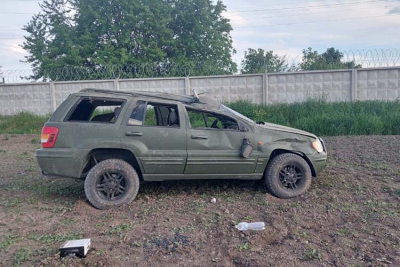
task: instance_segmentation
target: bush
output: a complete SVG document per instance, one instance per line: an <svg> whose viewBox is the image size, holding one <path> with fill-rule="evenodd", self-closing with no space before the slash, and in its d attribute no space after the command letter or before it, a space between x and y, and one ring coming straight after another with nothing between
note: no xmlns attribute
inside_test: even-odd
<svg viewBox="0 0 400 267"><path fill-rule="evenodd" d="M44 123L48 121L49 116L45 116L35 115L31 113L26 112L22 112L18 114L13 116L6 116L0 115L0 134L40 134Z"/></svg>
<svg viewBox="0 0 400 267"><path fill-rule="evenodd" d="M393 135L400 134L400 101L391 102L377 101L353 102L355 103L345 102L329 103L322 100L309 100L302 103L286 104L258 105L243 101L228 104L231 108L256 121L264 121L300 129L322 136L353 135Z"/></svg>
<svg viewBox="0 0 400 267"><path fill-rule="evenodd" d="M320 136L355 135L400 135L400 101L391 102L377 101L353 102L355 103L345 102L329 103L322 100L309 100L302 103L285 104L261 105L254 104L244 101L240 101L228 104L231 108L256 121L264 121L304 130ZM11 116L0 116L0 133L15 134L39 134L45 122L48 120L49 116L43 116L35 115L26 112L22 112L17 115Z"/></svg>

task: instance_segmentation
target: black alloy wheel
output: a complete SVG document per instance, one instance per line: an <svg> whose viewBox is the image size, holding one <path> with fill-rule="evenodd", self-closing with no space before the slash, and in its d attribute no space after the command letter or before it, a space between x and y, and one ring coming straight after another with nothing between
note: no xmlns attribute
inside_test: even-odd
<svg viewBox="0 0 400 267"><path fill-rule="evenodd" d="M126 179L122 173L115 173L105 172L99 176L96 183L96 190L100 197L101 197L106 200L111 200L111 201L120 199L121 198L126 194Z"/></svg>

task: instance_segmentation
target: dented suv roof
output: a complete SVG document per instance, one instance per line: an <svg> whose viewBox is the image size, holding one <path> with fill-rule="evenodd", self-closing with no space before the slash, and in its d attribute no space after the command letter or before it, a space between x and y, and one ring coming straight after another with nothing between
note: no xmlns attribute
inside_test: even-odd
<svg viewBox="0 0 400 267"><path fill-rule="evenodd" d="M194 92L194 95L185 95L173 94L157 92L129 91L120 91L108 90L100 89L88 88L80 91L79 94L86 93L97 94L100 96L105 94L110 95L120 96L135 97L148 97L165 100L175 101L179 102L196 107L204 109L212 110L216 111L220 109L222 102L221 100L213 96L203 95L198 96L196 92Z"/></svg>
<svg viewBox="0 0 400 267"><path fill-rule="evenodd" d="M177 101L189 104L194 103L196 102L196 98L194 96L184 95L172 94L156 92L152 92L130 91L118 91L110 90L98 89L89 88L79 91L82 93L94 93L103 94L122 95L135 97L144 96L162 99L166 100L170 100Z"/></svg>

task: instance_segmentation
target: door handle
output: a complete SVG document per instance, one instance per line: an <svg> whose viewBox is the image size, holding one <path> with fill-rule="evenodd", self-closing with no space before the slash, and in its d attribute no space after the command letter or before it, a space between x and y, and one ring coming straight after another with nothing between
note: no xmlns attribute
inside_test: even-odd
<svg viewBox="0 0 400 267"><path fill-rule="evenodd" d="M191 139L208 139L208 137L203 135L191 135Z"/></svg>
<svg viewBox="0 0 400 267"><path fill-rule="evenodd" d="M142 136L143 134L144 133L138 132L127 131L125 135L128 136Z"/></svg>

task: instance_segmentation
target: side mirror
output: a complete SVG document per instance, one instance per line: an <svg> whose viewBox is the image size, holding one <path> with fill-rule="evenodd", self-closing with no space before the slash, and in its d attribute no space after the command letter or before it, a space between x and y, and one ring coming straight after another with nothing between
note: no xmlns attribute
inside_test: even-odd
<svg viewBox="0 0 400 267"><path fill-rule="evenodd" d="M251 154L253 150L253 148L250 144L250 143L249 139L243 139L243 145L242 143L241 153L244 158L249 158L249 157Z"/></svg>

